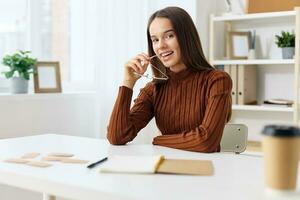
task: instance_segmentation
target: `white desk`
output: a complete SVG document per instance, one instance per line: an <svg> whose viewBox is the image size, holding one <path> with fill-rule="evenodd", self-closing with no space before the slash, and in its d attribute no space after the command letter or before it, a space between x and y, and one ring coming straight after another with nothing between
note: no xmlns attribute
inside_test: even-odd
<svg viewBox="0 0 300 200"><path fill-rule="evenodd" d="M191 200L196 199L219 200L223 199L256 200L267 198L264 192L263 171L263 165L261 156L241 155L226 153L202 154L149 145L139 145L113 146L109 145L107 141L103 140L69 136L49 134L45 135L0 140L0 183L21 188L62 197L74 199L90 200L109 199L154 199L175 200L184 199ZM194 159L204 159L213 160L214 172L214 176L199 176L165 175L161 174L149 175L111 174L104 174L98 173L98 168L90 170L86 168L86 165L78 164L69 164L55 163L51 168L39 168L2 162L2 160L12 157L17 157L29 152L39 152L43 155L52 152L67 152L74 153L77 158L95 161L107 155L145 155L162 154L169 158ZM295 199L300 198L299 194L295 194Z"/></svg>

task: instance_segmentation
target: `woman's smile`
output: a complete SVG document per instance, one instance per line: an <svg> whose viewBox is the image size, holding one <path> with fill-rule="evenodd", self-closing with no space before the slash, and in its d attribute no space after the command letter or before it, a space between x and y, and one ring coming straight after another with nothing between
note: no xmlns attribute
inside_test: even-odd
<svg viewBox="0 0 300 200"><path fill-rule="evenodd" d="M165 62L173 58L171 57L174 55L174 51L165 51L162 53L160 53L160 57L163 62Z"/></svg>

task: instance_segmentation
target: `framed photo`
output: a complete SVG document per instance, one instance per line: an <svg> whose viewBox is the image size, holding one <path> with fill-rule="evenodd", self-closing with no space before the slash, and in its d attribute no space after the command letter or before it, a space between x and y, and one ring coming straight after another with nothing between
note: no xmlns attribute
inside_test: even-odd
<svg viewBox="0 0 300 200"><path fill-rule="evenodd" d="M247 31L249 32L231 32L227 33L229 34L228 40L229 38L229 59L247 59L250 47L250 40L251 32Z"/></svg>
<svg viewBox="0 0 300 200"><path fill-rule="evenodd" d="M36 72L34 75L34 85L35 93L57 93L62 92L61 84L60 69L59 62L38 62L36 66Z"/></svg>

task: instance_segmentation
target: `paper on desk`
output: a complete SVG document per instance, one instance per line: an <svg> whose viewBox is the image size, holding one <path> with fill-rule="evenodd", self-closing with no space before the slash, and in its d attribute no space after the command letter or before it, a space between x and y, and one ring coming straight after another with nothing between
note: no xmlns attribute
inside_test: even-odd
<svg viewBox="0 0 300 200"><path fill-rule="evenodd" d="M100 169L100 172L109 173L137 173L148 174L155 173L160 163L164 158L162 155L155 155L151 156L115 156L109 157L107 161L103 163Z"/></svg>
<svg viewBox="0 0 300 200"><path fill-rule="evenodd" d="M160 165L157 170L157 173L174 174L191 175L212 176L214 172L213 165L212 161L208 160L196 160L176 159L165 159Z"/></svg>
<svg viewBox="0 0 300 200"><path fill-rule="evenodd" d="M37 157L41 154L36 152L30 152L32 153L27 153L22 156L21 158L24 159L32 159Z"/></svg>

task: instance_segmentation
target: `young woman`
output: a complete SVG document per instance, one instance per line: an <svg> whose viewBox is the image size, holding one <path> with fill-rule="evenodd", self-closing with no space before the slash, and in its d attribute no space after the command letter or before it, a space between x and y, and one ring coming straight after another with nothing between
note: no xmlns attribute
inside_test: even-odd
<svg viewBox="0 0 300 200"><path fill-rule="evenodd" d="M195 26L189 14L183 9L176 7L168 7L154 13L149 20L147 29L148 45L148 54L142 52L126 63L123 84L120 88L111 116L108 128L107 138L111 144L122 145L134 139L139 131L146 126L151 119L155 117L156 123L162 135L155 137L152 143L158 145L190 151L203 152L216 152L220 151L220 142L225 124L229 121L231 113L231 97L232 81L227 73L214 69L207 61L204 56L198 34ZM140 92L131 109L130 106L132 98L133 88L137 80L143 75L151 62L154 76L153 81L147 84Z"/></svg>

